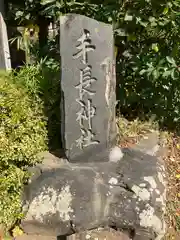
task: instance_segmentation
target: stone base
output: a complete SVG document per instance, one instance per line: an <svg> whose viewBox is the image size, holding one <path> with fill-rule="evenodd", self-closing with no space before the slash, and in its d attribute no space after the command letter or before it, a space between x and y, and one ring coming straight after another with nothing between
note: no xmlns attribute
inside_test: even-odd
<svg viewBox="0 0 180 240"><path fill-rule="evenodd" d="M22 223L23 230L29 234L36 234L53 236L65 236L101 227L110 227L127 230L134 233L133 239L140 240L161 239L165 232L165 225L163 220L165 208L165 184L164 180L165 174L165 168L159 158L135 149L122 149L118 152L116 146L115 153L122 151L120 161L115 157L115 161L96 163L73 164L53 157L52 160L48 159L48 163L37 167L32 171L36 172L29 185L25 187L23 198L24 202L23 208L26 213L25 217Z"/></svg>

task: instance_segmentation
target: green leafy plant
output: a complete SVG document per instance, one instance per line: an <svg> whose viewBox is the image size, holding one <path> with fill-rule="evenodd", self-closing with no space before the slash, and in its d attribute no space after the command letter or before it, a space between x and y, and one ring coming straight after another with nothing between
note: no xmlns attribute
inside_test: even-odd
<svg viewBox="0 0 180 240"><path fill-rule="evenodd" d="M26 65L20 68L20 71L13 71L13 80L15 84L23 87L28 95L36 101L39 101L40 98L44 105L43 113L46 117L47 121L48 139L48 146L50 150L55 150L61 148L60 125L61 121L60 116L60 100L61 96L60 89L60 66L59 62L50 56L47 56L46 58L39 60L41 61L36 61L34 65Z"/></svg>
<svg viewBox="0 0 180 240"><path fill-rule="evenodd" d="M43 80L42 71L42 66L40 62L38 63L35 64L37 65L25 65L22 67L17 72L16 70L12 73L13 77L12 79L15 84L21 85L27 93L28 94L32 97L35 98L40 95L41 89L41 85L44 79Z"/></svg>
<svg viewBox="0 0 180 240"><path fill-rule="evenodd" d="M46 148L47 133L46 128L46 120L43 113L43 104L41 100L36 98L35 102L21 86L14 83L13 76L6 73L0 73L0 223L5 225L8 229L17 219L21 217L21 206L20 197L23 184L27 181L28 176L27 169L28 166L32 166L41 160L38 156L38 153L44 151Z"/></svg>
<svg viewBox="0 0 180 240"><path fill-rule="evenodd" d="M79 13L104 22L113 24L114 29L115 43L118 49L117 58L117 94L121 113L128 117L134 118L139 117L147 118L154 113L161 126L165 126L169 128L177 128L177 123L179 120L179 81L178 83L179 73L180 32L179 27L180 17L179 13L180 7L180 1L176 0L171 0L167 1L163 0L158 1L152 0L134 1L128 0L116 1L118 0L94 1L90 0L84 1L80 1L66 0L62 1L58 0L40 0L42 8L41 15L58 21L60 15L68 13Z"/></svg>
<svg viewBox="0 0 180 240"><path fill-rule="evenodd" d="M25 53L25 60L27 64L30 64L31 62L31 50L34 46L34 45L38 38L38 32L39 30L37 26L31 24L31 25L23 27L21 27L17 28L19 34L17 35L19 36L14 37L9 40L10 44L13 44L16 40L17 44L17 48L18 50L20 49L24 51Z"/></svg>

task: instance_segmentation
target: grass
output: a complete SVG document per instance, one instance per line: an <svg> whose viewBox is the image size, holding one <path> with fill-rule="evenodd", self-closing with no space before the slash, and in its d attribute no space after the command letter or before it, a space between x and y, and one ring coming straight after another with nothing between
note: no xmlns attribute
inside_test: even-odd
<svg viewBox="0 0 180 240"><path fill-rule="evenodd" d="M180 137L175 135L174 133L167 132L159 130L161 136L165 141L167 150L164 159L167 171L167 179L168 183L167 196L166 220L168 228L166 236L165 235L164 240L180 240ZM158 124L152 121L141 121L137 119L133 121L128 121L123 118L119 118L117 122L120 134L119 137L119 142L122 147L130 147L137 143L140 139L148 133L154 130L158 130Z"/></svg>

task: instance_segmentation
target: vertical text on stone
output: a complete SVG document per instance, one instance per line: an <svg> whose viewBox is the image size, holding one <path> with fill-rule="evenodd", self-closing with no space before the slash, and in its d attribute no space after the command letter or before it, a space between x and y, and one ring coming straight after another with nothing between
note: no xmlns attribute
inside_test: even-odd
<svg viewBox="0 0 180 240"><path fill-rule="evenodd" d="M95 134L93 133L92 124L92 120L96 113L96 109L94 105L93 107L92 101L92 97L95 93L95 91L92 91L91 88L92 83L96 82L97 80L96 78L92 77L92 66L88 64L88 58L87 53L95 50L95 46L91 44L90 32L88 30L84 29L82 36L76 41L80 42L78 46L76 46L77 50L78 50L73 56L74 59L79 59L80 57L82 62L85 66L81 69L80 70L80 77L79 82L75 87L77 90L78 88L79 98L75 100L79 103L80 109L77 113L77 117L76 121L78 121L80 128L81 136L76 140L77 146L81 149L90 145L97 144L100 142L96 140L95 139ZM84 124L86 120L89 127L86 129ZM89 99L85 100L84 96L87 95Z"/></svg>

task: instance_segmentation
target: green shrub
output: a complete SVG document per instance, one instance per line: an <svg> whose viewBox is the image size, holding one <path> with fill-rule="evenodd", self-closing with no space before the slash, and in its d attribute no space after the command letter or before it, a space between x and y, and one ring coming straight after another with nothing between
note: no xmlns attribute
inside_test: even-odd
<svg viewBox="0 0 180 240"><path fill-rule="evenodd" d="M29 95L33 98L37 98L35 97L38 96L41 90L40 87L41 82L42 84L43 78L41 68L41 64L37 64L35 65L26 65L17 70L14 70L14 72L12 72L13 76L13 82L17 85L21 85L27 93Z"/></svg>
<svg viewBox="0 0 180 240"><path fill-rule="evenodd" d="M153 115L158 122L160 126L164 128L180 130L179 126L180 120L180 73L179 68L180 60L180 29L179 27L180 17L179 13L180 9L180 1L174 0L164 1L147 0L141 1L136 0L134 1L122 1L121 10L115 21L115 28L116 43L119 49L117 59L117 96L119 100L120 112L129 119L140 117L143 119L151 117Z"/></svg>
<svg viewBox="0 0 180 240"><path fill-rule="evenodd" d="M31 96L35 100L40 98L44 104L44 113L47 118L48 140L48 145L49 149L54 150L61 148L60 123L60 66L59 61L55 60L48 56L44 59L39 61L32 65L26 65L20 68L20 71L14 73L13 81L14 81L16 85L19 84L26 90L27 94Z"/></svg>
<svg viewBox="0 0 180 240"><path fill-rule="evenodd" d="M148 118L153 114L161 127L175 128L176 130L180 130L179 126L180 120L180 86L179 82L180 72L180 30L179 26L180 20L180 0L133 0L115 0L81 1L65 0L67 1L53 0L44 0L42 1L33 1L33 3L27 1L21 12L16 12L15 5L9 12L13 17L13 8L16 13L16 17L20 22L29 18L29 14L33 19L35 18L33 9L35 9L41 4L39 15L48 19L59 20L59 16L68 13L77 13L82 14L97 20L112 24L114 29L115 43L118 48L117 61L117 97L119 101L119 107L122 114L127 117L136 118Z"/></svg>
<svg viewBox="0 0 180 240"><path fill-rule="evenodd" d="M36 97L36 101L28 95L26 91L19 85L15 84L12 76L4 73L0 73L0 223L2 223L8 228L16 220L21 216L20 207L20 197L23 184L27 179L28 175L26 170L28 166L32 166L41 160L37 156L37 154L45 150L47 145L46 142L47 137L46 122L43 111L43 104L41 100Z"/></svg>

